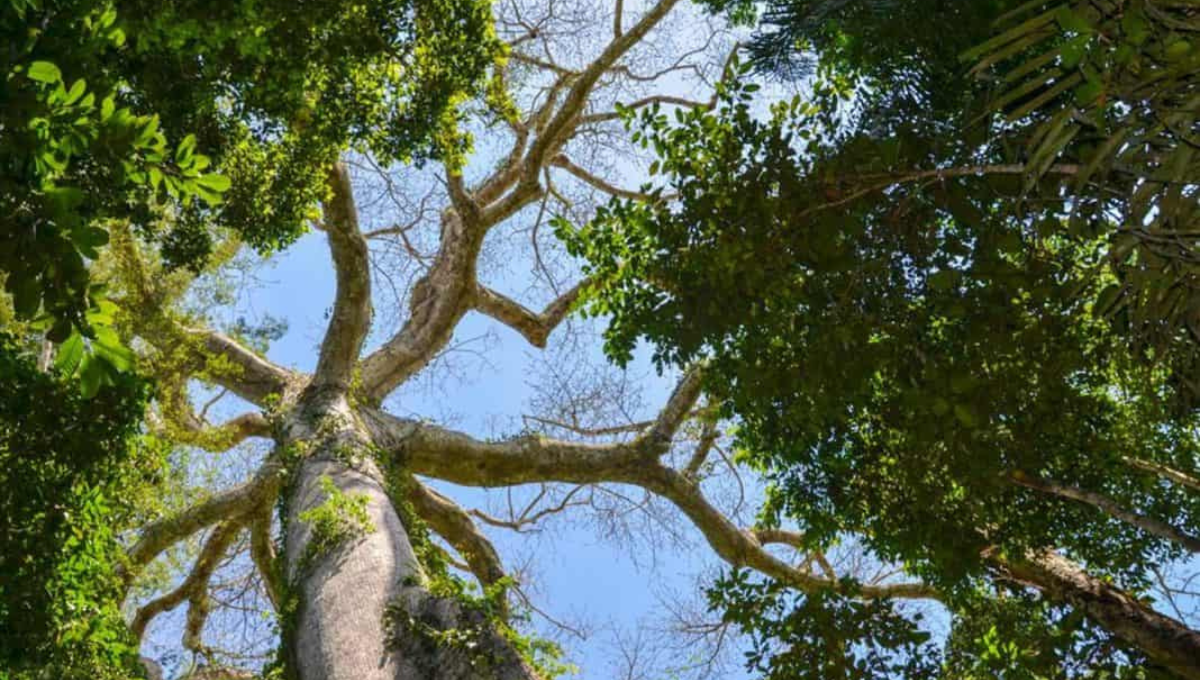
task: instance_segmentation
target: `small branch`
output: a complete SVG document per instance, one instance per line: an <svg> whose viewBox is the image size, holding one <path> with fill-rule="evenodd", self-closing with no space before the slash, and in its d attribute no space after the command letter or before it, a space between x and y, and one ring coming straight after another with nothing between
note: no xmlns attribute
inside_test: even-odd
<svg viewBox="0 0 1200 680"><path fill-rule="evenodd" d="M412 490L409 498L416 512L437 534L441 536L465 559L470 570L484 587L500 582L505 575L499 555L492 544L478 529L465 510L446 497L422 484L413 477L409 485Z"/></svg>
<svg viewBox="0 0 1200 680"><path fill-rule="evenodd" d="M473 516L490 525L499 528L509 529L520 533L524 531L524 527L535 524L545 517L563 512L569 507L588 505L590 500L572 502L573 497L580 491L586 487L583 486L574 486L559 503L532 513L533 508L544 493L540 495L525 508L521 515L510 520L502 520L476 509L472 509L468 512Z"/></svg>
<svg viewBox="0 0 1200 680"><path fill-rule="evenodd" d="M701 394L703 370L698 366L693 366L687 370L648 432L647 437L665 454L676 432L691 412Z"/></svg>
<svg viewBox="0 0 1200 680"><path fill-rule="evenodd" d="M551 419L530 415L523 415L522 418L527 421L533 421L541 424L564 429L582 436L595 437L610 436L618 434L625 434L643 431L655 422L649 420L605 427L590 428L574 425Z"/></svg>
<svg viewBox="0 0 1200 680"><path fill-rule="evenodd" d="M1153 535L1179 544L1194 553L1200 553L1200 540L1165 522L1128 510L1109 497L1098 493L1062 484L1056 481L1035 476L1018 470L1010 475L1009 479L1018 485L1047 494L1084 503L1097 508L1116 519L1139 528Z"/></svg>
<svg viewBox="0 0 1200 680"><path fill-rule="evenodd" d="M1122 460L1128 464L1139 469L1153 473L1195 491L1200 491L1200 480L1176 469L1161 464L1134 458L1126 457Z"/></svg>
<svg viewBox="0 0 1200 680"><path fill-rule="evenodd" d="M716 103L715 97L706 102L702 102L672 95L650 95L621 106L627 109L636 110L656 105L665 105L691 109L712 109ZM588 125L618 120L622 115L615 111L603 112L580 117L580 125Z"/></svg>
<svg viewBox="0 0 1200 680"><path fill-rule="evenodd" d="M473 302L474 309L508 326L522 335L535 347L544 348L550 333L562 322L585 287L590 284L588 279L579 283L553 301L540 313L535 313L517 302L485 286L477 284Z"/></svg>
<svg viewBox="0 0 1200 680"><path fill-rule="evenodd" d="M571 174L589 185L612 196L646 202L657 202L666 200L670 197L626 189L614 185L596 176L574 163L565 154L557 154L551 162L552 166L565 169Z"/></svg>
<svg viewBox="0 0 1200 680"><path fill-rule="evenodd" d="M721 433L717 428L715 421L707 420L702 427L700 438L693 453L683 471L684 476L694 481L699 481L699 473Z"/></svg>
<svg viewBox="0 0 1200 680"><path fill-rule="evenodd" d="M269 599L276 612L280 611L282 592L282 585L277 567L275 548L270 536L271 504L266 504L261 512L250 521L251 548L250 555L263 581Z"/></svg>

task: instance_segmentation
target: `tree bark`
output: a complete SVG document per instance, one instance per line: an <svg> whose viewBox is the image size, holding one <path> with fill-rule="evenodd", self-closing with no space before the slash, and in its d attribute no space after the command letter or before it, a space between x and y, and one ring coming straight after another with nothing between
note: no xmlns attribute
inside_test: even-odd
<svg viewBox="0 0 1200 680"><path fill-rule="evenodd" d="M366 436L343 418L344 430L333 434L323 433L301 464L296 478L285 491L286 525L285 573L298 602L294 628L290 632L290 660L303 680L537 680L537 676L483 613L430 593L404 524L388 495L383 474L370 455L371 447ZM365 496L370 527L320 555L313 552L313 529L300 515L326 501L321 482L326 476L342 494ZM306 423L301 429L313 432L327 430L337 416Z"/></svg>
<svg viewBox="0 0 1200 680"><path fill-rule="evenodd" d="M1200 632L1191 629L1175 619L1160 613L1120 589L1093 576L1077 565L1056 553L1048 551L1029 555L1023 560L1005 561L994 557L991 561L1010 577L1035 586L1053 600L1069 604L1084 612L1092 621L1132 647L1141 650L1153 661L1167 668L1180 677L1189 680L1200 680Z"/></svg>

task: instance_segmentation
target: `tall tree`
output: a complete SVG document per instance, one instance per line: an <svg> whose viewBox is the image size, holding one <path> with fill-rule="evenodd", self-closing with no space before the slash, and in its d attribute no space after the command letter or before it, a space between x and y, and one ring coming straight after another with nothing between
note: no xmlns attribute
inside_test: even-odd
<svg viewBox="0 0 1200 680"><path fill-rule="evenodd" d="M889 559L900 560L940 588L956 622L943 668L958 673L997 671L1049 674L1159 672L1196 677L1198 632L1138 599L1160 565L1196 551L1194 348L1184 311L1194 302L1186 277L1144 238L1143 227L1172 242L1195 221L1197 187L1187 133L1167 125L1145 131L1144 117L1175 116L1175 97L1187 98L1194 70L1165 61L1153 96L1126 84L1132 30L1146 31L1138 41L1155 65L1196 16L1185 6L1173 14L1140 3L1026 4L942 7L938 2L850 3L800 1L774 4L765 16L780 27L751 49L760 66L815 65L811 96L776 103L764 120L751 115L754 85L731 85L716 111L694 111L672 122L652 111L638 117L637 128L655 150L672 203L615 202L584 230L561 229L607 287L592 300L594 312L613 315L607 343L612 356L625 360L638 338L650 339L665 365L709 361L709 387L741 425L737 440L773 482L772 517L799 523L810 546L825 546L852 534ZM715 594L757 638L837 658L845 649L818 646L823 630L795 622L815 609L739 578L724 582ZM896 622L880 614L872 630L859 611L829 604L825 615L848 634L911 653L915 638L885 634ZM884 7L963 25L963 33L897 31ZM994 67L1009 75L999 103L973 77ZM1079 135L1145 141L1106 148L1071 143ZM977 646L997 630L1013 637L1011 653ZM1170 223L1148 224L1158 200L1170 202ZM1177 174L1164 178L1158 164L1169 157ZM1054 99L1076 85L1073 102ZM958 65L963 52L979 66Z"/></svg>
<svg viewBox="0 0 1200 680"><path fill-rule="evenodd" d="M753 567L802 589L842 588L836 580L779 558L763 545L789 539L741 528L713 506L700 486L716 436L710 431L687 464L671 465L676 435L700 415L700 374L689 371L655 419L598 429L609 441L587 442L587 427L567 422L563 440L534 433L494 442L387 412L387 399L445 351L460 320L473 310L513 329L535 347L544 347L588 282L563 287L539 313L481 282L478 271L488 235L522 222L532 231L531 255L543 254L549 229L540 229L549 201L570 204L566 193L643 196L606 175L591 156L606 143L622 143L619 105L640 109L662 101L689 108L706 104L676 95L669 84L682 73L710 79L721 67L720 41L708 41L673 55L661 26L677 9L675 0L666 0L628 11L618 2L600 24L585 7L505 5L496 12L510 54L483 95L463 101L444 121L455 139L461 130L477 130L502 147L498 164L486 157L464 166L453 157L426 167L438 184L410 215L394 215L395 224L364 231L350 163L391 163L396 157L364 145L323 169L321 214L314 224L327 239L337 290L311 374L277 365L243 339L215 330L194 307L188 291L205 281L184 270L173 270L136 224L113 223L111 244L97 266L119 307L113 323L139 355L139 369L157 380L159 391L149 422L172 443L223 451L251 438L270 441L273 449L241 484L200 496L141 528L131 539L124 573L132 593L131 631L142 637L160 614L187 605L182 646L212 663L232 661L206 640L208 614L221 609L215 575L244 547L281 622L280 662L271 672L303 678L542 678L555 671L545 645L515 635L513 613L518 607L503 563L470 512L426 484L430 478L486 488L544 483L591 489L628 484L679 509L726 562ZM380 299L371 290L394 272L377 264L390 248L419 273L397 305L403 322L372 351L363 350ZM242 400L250 410L214 426L192 396L193 381L204 381ZM155 590L156 558L190 540L199 544L179 581ZM924 597L931 591L920 582L889 582L864 585L863 597ZM485 595L474 599L445 566L461 559ZM312 101L312 120L338 119L342 98ZM237 234L226 231L211 263L216 267L238 250ZM519 528L554 510L536 509L497 523ZM295 129L296 144L307 145L308 126ZM269 538L277 521L281 540Z"/></svg>
<svg viewBox="0 0 1200 680"><path fill-rule="evenodd" d="M109 221L129 221L156 244L170 265L200 269L211 249L215 225L237 231L244 241L264 253L286 246L303 233L325 191L326 168L347 146L369 149L388 161L458 155L466 140L452 135L454 101L475 91L498 50L484 3L316 2L297 14L289 4L233 3L214 11L209 2L166 3L11 0L0 11L0 35L10 47L2 57L0 143L4 148L0 265L17 319L40 322L53 342L62 342L75 330L100 350L101 361L83 363L84 375L106 376L88 366L125 368L110 334L94 330L107 324L88 270L110 238Z"/></svg>

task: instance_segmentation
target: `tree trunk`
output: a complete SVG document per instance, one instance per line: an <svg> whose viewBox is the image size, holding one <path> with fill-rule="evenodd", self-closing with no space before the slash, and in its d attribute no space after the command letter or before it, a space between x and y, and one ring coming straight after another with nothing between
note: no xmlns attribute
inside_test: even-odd
<svg viewBox="0 0 1200 680"><path fill-rule="evenodd" d="M299 604L294 626L289 633L290 660L302 680L536 680L536 675L483 614L454 600L433 596L425 587L423 573L402 522L388 496L381 470L369 456L369 442L359 429L349 426L335 436L325 433L302 462L296 479L287 489L285 572ZM327 500L321 484L325 476L346 496L364 495L370 527L320 555L313 552L313 527L299 517ZM310 433L322 429L305 427Z"/></svg>
<svg viewBox="0 0 1200 680"><path fill-rule="evenodd" d="M1180 677L1189 680L1200 680L1200 634L1174 619L1158 612L1118 588L1091 575L1074 563L1052 551L1029 555L1025 560L1008 562L992 558L1002 571L1016 579L1033 585L1054 600L1072 605L1082 611L1095 623L1129 645L1143 652L1153 661L1169 669Z"/></svg>

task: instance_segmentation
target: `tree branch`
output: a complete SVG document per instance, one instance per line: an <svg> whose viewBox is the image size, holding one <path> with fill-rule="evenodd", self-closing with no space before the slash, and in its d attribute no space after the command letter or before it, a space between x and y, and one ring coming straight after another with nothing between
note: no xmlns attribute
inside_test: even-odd
<svg viewBox="0 0 1200 680"><path fill-rule="evenodd" d="M1153 535L1179 544L1194 553L1200 552L1200 540L1165 522L1128 510L1112 499L1102 494L1063 484L1053 480L1043 478L1018 470L1008 477L1018 485L1050 495L1085 503L1101 510L1113 518L1137 527Z"/></svg>
<svg viewBox="0 0 1200 680"><path fill-rule="evenodd" d="M219 492L202 502L180 512L147 525L138 540L127 552L128 566L123 566L120 570L127 585L142 567L154 560L162 551L206 527L221 521L240 522L249 514L273 502L279 488L282 469L278 463L270 461L262 466L252 480L225 491Z"/></svg>
<svg viewBox="0 0 1200 680"><path fill-rule="evenodd" d="M318 363L310 385L314 389L330 388L343 393L349 389L354 368L370 325L372 312L371 307L370 277L367 244L360 230L348 170L344 163L338 162L331 170L329 180L331 196L324 206L325 228L336 273L336 294L332 316L322 343Z"/></svg>
<svg viewBox="0 0 1200 680"><path fill-rule="evenodd" d="M500 322L518 332L535 347L544 348L551 332L562 322L581 293L590 282L585 279L551 302L540 314L532 311L515 301L481 284L477 284L473 302L474 309Z"/></svg>
<svg viewBox="0 0 1200 680"><path fill-rule="evenodd" d="M138 610L131 623L130 628L137 640L141 640L149 623L159 614L172 610L186 599L191 601L190 607L195 607L198 601L203 609L209 582L218 564L242 528L239 523L231 521L223 523L214 530L205 543L187 578L176 588L168 593L148 603ZM203 617L199 621L199 626L193 631L191 612L189 610L189 623L184 634L184 644L188 649L199 649L199 629L203 623Z"/></svg>
<svg viewBox="0 0 1200 680"><path fill-rule="evenodd" d="M822 579L788 565L766 551L751 535L740 530L705 500L696 485L685 476L659 463L658 458L699 392L699 373L692 370L677 388L651 430L629 442L600 445L562 441L536 436L489 443L432 424L402 420L378 411L368 412L367 421L377 446L404 461L413 472L468 486L501 486L543 482L590 484L610 482L636 485L670 501L687 516L721 557L734 566L747 566L802 589L842 588L836 581ZM863 597L938 598L936 591L922 583L863 585L860 592Z"/></svg>
<svg viewBox="0 0 1200 680"><path fill-rule="evenodd" d="M1151 472L1195 491L1200 491L1200 480L1176 469L1160 464L1139 459L1127 457L1123 459L1127 464L1145 471Z"/></svg>
<svg viewBox="0 0 1200 680"><path fill-rule="evenodd" d="M250 520L251 550L251 557L263 581L269 599L276 612L280 611L281 601L283 590L280 580L274 544L270 536L271 508L272 504L268 503L263 506L262 510Z"/></svg>
<svg viewBox="0 0 1200 680"><path fill-rule="evenodd" d="M574 163L564 154L558 154L551 161L552 166L561 168L566 170L572 175L593 187L612 196L646 202L654 202L667 199L667 197L622 188L612 184L596 176Z"/></svg>
<svg viewBox="0 0 1200 680"><path fill-rule="evenodd" d="M465 559L470 570L484 587L494 585L505 576L500 558L493 545L477 528L468 513L445 496L412 479L409 486L412 492L409 498L416 512L437 534L441 536Z"/></svg>

